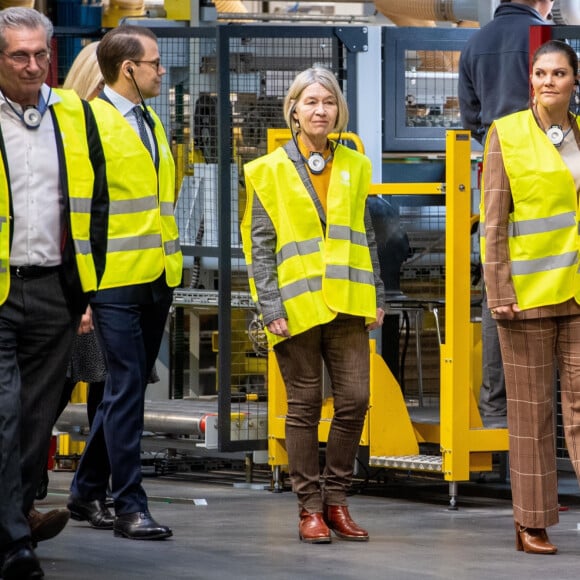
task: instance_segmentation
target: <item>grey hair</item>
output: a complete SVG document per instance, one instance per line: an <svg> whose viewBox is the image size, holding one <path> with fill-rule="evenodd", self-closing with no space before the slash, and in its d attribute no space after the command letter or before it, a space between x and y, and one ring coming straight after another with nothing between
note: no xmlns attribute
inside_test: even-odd
<svg viewBox="0 0 580 580"><path fill-rule="evenodd" d="M337 99L338 111L336 125L332 130L340 132L345 130L348 123L349 115L347 103L334 74L331 70L321 66L316 66L303 71L296 76L285 97L283 109L284 113L284 117L288 127L292 127L292 115L295 105L305 88L313 84L318 83L330 92Z"/></svg>
<svg viewBox="0 0 580 580"><path fill-rule="evenodd" d="M7 43L5 37L6 30L23 28L32 29L44 28L46 32L47 47L50 48L50 44L54 31L52 23L43 13L31 8L13 7L0 10L0 51L7 47Z"/></svg>

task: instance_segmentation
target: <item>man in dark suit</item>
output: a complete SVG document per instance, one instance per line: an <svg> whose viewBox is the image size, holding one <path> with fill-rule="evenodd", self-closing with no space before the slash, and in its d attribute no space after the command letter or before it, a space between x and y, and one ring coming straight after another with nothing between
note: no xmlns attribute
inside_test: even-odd
<svg viewBox="0 0 580 580"><path fill-rule="evenodd" d="M161 63L156 36L148 29L138 26L121 26L107 33L100 42L96 55L106 84L101 96L90 103L96 117L105 154L111 208L106 270L98 292L91 302L96 329L106 358L108 373L103 399L94 418L87 444L72 483L68 506L74 519L87 521L95 528L113 528L115 535L135 539L163 539L172 536L170 528L157 523L149 513L147 497L142 485L141 464L141 445L146 384L158 353L172 299L172 289L182 281L182 258L173 210L175 199L174 162L161 121L143 100L159 94L164 68ZM114 519L104 503L110 474L115 511Z"/></svg>
<svg viewBox="0 0 580 580"><path fill-rule="evenodd" d="M107 198L104 183L104 159L94 118L89 108L71 91L54 90L45 84L50 64L50 45L53 29L49 20L39 12L25 8L8 8L0 12L0 527L0 575L5 580L41 579L43 572L31 544L52 537L65 526L69 516L67 510L55 510L45 514L31 510L46 459L54 418L61 395L74 336L82 313L104 270L107 226Z"/></svg>

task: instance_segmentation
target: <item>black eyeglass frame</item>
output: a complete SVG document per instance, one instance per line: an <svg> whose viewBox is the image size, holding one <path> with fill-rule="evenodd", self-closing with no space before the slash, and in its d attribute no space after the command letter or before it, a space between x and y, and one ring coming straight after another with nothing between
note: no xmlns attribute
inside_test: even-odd
<svg viewBox="0 0 580 580"><path fill-rule="evenodd" d="M159 69L163 67L161 60L162 59L156 59L154 60L137 60L131 61L138 65L143 63L151 65L156 68L157 74L161 70Z"/></svg>

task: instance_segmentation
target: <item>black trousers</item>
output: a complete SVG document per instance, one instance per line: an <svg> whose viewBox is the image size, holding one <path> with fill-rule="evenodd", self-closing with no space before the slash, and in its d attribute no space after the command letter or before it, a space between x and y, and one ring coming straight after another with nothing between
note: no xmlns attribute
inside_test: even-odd
<svg viewBox="0 0 580 580"><path fill-rule="evenodd" d="M0 553L11 544L28 537L30 533L26 515L32 506L38 485L43 472L54 419L62 393L73 340L80 318L71 313L65 299L58 271L33 279L22 279L12 275L9 297L0 308Z"/></svg>

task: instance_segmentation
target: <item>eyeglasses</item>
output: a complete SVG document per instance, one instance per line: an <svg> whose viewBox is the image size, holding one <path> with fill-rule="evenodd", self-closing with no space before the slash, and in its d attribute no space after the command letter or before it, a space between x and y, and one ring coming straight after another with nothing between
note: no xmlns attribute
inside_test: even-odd
<svg viewBox="0 0 580 580"><path fill-rule="evenodd" d="M156 59L154 60L137 60L133 61L134 63L139 65L139 64L143 63L148 64L154 67L155 68L157 73L159 74L160 70L163 66L160 59Z"/></svg>
<svg viewBox="0 0 580 580"><path fill-rule="evenodd" d="M24 52L20 52L8 53L0 50L0 53L12 61L15 65L23 67L29 65L32 58L35 60L37 65L42 67L48 64L50 57L50 53L47 51L40 51L32 54Z"/></svg>

